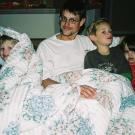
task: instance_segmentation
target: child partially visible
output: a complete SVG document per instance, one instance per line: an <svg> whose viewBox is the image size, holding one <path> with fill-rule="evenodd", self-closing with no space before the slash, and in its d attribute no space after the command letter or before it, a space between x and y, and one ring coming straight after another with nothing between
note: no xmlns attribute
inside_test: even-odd
<svg viewBox="0 0 135 135"><path fill-rule="evenodd" d="M18 41L12 38L5 35L4 35L0 37L0 51L1 65L0 67L2 67L4 63L9 55L11 50L15 45Z"/></svg>
<svg viewBox="0 0 135 135"><path fill-rule="evenodd" d="M109 46L112 42L113 38L112 32L111 25L109 21L103 18L102 18L93 22L88 29L89 37L90 39L94 44L97 48L96 50L90 51L86 54L84 62L84 67L85 69L90 68L96 68L113 73L120 74L126 77L127 71L130 75L128 78L131 79L131 73L130 67L126 59L125 58L123 53L119 47L115 47L109 48Z"/></svg>
<svg viewBox="0 0 135 135"><path fill-rule="evenodd" d="M135 37L129 36L128 36L122 41L121 46L122 50L123 49L125 56L128 61L131 68L132 74L132 85L135 91Z"/></svg>

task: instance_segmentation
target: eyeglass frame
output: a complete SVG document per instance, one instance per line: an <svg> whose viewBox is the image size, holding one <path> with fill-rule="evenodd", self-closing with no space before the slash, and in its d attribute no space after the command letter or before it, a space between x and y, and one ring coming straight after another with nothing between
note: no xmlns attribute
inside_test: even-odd
<svg viewBox="0 0 135 135"><path fill-rule="evenodd" d="M78 20L74 18L68 18L64 16L60 16L60 21L65 22L63 23L67 23L67 22L71 24L77 24L75 23L82 21L80 19Z"/></svg>

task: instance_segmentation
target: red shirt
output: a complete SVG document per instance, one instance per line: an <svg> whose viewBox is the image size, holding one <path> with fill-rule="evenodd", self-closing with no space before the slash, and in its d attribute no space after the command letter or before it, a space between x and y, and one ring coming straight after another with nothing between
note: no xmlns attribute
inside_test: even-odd
<svg viewBox="0 0 135 135"><path fill-rule="evenodd" d="M129 63L130 67L131 67L132 75L132 82L131 80L132 84L132 85L135 91L135 63Z"/></svg>

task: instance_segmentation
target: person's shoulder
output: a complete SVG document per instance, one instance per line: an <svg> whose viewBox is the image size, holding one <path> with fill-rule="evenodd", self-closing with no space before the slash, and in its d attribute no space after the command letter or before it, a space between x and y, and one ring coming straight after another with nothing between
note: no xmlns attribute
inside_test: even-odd
<svg viewBox="0 0 135 135"><path fill-rule="evenodd" d="M89 37L85 35L77 35L77 38L83 41L86 41L83 43L87 43L91 46L91 50L94 50L98 47L95 46L90 38L91 37Z"/></svg>
<svg viewBox="0 0 135 135"><path fill-rule="evenodd" d="M77 37L78 39L85 40L89 40L88 36L83 35L79 35L78 33Z"/></svg>
<svg viewBox="0 0 135 135"><path fill-rule="evenodd" d="M97 56L97 51L95 50L91 51L88 51L85 56L85 60L88 60L89 62L92 61L90 62L95 61L95 57L96 59L98 55Z"/></svg>
<svg viewBox="0 0 135 135"><path fill-rule="evenodd" d="M92 42L88 36L82 35L77 35L77 38L76 39L83 45L81 46L85 46L83 47L88 49L86 50L95 50L96 48L94 44Z"/></svg>
<svg viewBox="0 0 135 135"><path fill-rule="evenodd" d="M119 45L118 46L112 47L110 49L111 51L116 52L122 52L122 51Z"/></svg>
<svg viewBox="0 0 135 135"><path fill-rule="evenodd" d="M110 48L110 50L112 54L113 55L118 58L125 57L124 54L124 53L119 46L114 47Z"/></svg>
<svg viewBox="0 0 135 135"><path fill-rule="evenodd" d="M93 55L97 54L97 48L96 50L88 51L86 55L90 56Z"/></svg>
<svg viewBox="0 0 135 135"><path fill-rule="evenodd" d="M43 46L48 45L49 42L56 39L56 35L54 35L48 38L43 39L39 44L38 48Z"/></svg>
<svg viewBox="0 0 135 135"><path fill-rule="evenodd" d="M56 35L54 35L52 36L44 39L39 43L41 44L45 43L56 38Z"/></svg>

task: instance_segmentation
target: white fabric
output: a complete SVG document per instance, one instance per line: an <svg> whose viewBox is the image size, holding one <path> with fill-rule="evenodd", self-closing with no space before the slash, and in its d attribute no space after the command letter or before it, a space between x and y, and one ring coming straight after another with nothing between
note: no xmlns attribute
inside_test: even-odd
<svg viewBox="0 0 135 135"><path fill-rule="evenodd" d="M93 50L96 48L93 44L88 37L81 35L77 35L75 39L74 40L66 41L61 40L57 39L56 35L52 36L52 37L41 42L38 48L37 52L42 61L43 65L43 79L50 78L51 78L52 75L56 75L61 73L76 70L83 69L84 65L84 59L85 55L89 50ZM114 42L112 45L112 46L116 46L119 42L119 38L114 38Z"/></svg>
<svg viewBox="0 0 135 135"><path fill-rule="evenodd" d="M113 41L111 45L109 46L113 47L118 46L116 45L120 44L123 39L124 38L117 37L113 37Z"/></svg>
<svg viewBox="0 0 135 135"><path fill-rule="evenodd" d="M20 34L20 42L16 44L11 53L7 61L3 67L0 73L0 135L105 135L107 132L107 135L135 135L135 119L134 115L135 111L135 97L133 92L131 86L130 82L125 78L119 75L113 74L96 69L77 70L63 73L52 77L57 81L62 82L59 84L51 85L44 90L41 85L42 77L42 71L43 67L41 63L40 59L33 50L31 43L26 34ZM86 99L80 97L79 88L80 84L84 84L95 87L97 90L97 95L96 99Z"/></svg>
<svg viewBox="0 0 135 135"><path fill-rule="evenodd" d="M82 69L83 67L83 65L84 57L87 51L91 49L91 50L95 48L94 46L90 45L89 39L85 36L82 36L78 35L74 40L69 41L65 41L57 39L55 34L55 36L43 41L39 46L37 52L39 56L40 56L43 64L44 69L43 70L43 77L44 79L53 76L51 75L56 75L63 72L71 71L77 69Z"/></svg>
<svg viewBox="0 0 135 135"><path fill-rule="evenodd" d="M4 66L2 65L4 65L4 61L0 56L0 65Z"/></svg>

